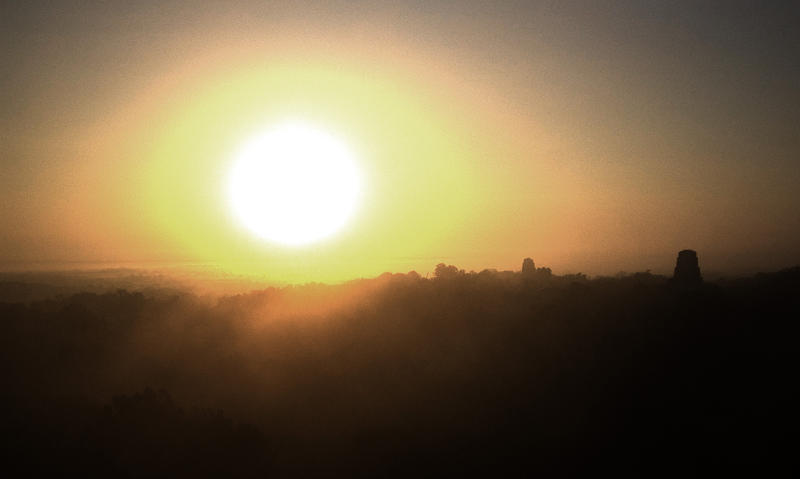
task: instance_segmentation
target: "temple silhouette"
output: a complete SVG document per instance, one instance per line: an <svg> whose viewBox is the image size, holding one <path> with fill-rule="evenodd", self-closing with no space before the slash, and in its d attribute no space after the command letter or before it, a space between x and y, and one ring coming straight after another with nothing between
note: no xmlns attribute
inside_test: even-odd
<svg viewBox="0 0 800 479"><path fill-rule="evenodd" d="M699 266L698 257L696 251L687 249L679 252L677 259L673 277L673 282L677 284L688 286L700 285L703 282Z"/></svg>

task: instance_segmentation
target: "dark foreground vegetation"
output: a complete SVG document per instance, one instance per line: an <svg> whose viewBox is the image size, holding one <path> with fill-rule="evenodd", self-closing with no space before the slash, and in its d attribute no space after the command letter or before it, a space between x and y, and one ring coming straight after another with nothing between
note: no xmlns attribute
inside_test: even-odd
<svg viewBox="0 0 800 479"><path fill-rule="evenodd" d="M558 276L526 263L524 271L467 273L441 265L431 280L409 273L333 286L289 287L211 299L177 291L84 293L13 302L7 288L36 298L25 284L7 285L0 308L0 415L4 445L2 470L30 477L50 473L111 477L383 477L496 476L516 468L528 476L572 476L603 472L640 477L751 472L763 477L787 465L792 453L788 444L789 389L796 376L794 324L800 316L800 268L729 281L686 285L647 273L591 280L582 275Z"/></svg>

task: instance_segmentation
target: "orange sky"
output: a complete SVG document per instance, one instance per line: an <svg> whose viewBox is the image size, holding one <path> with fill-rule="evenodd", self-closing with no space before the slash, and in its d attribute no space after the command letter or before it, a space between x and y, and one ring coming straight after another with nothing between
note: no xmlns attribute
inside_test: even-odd
<svg viewBox="0 0 800 479"><path fill-rule="evenodd" d="M431 271L440 260L468 269L517 268L526 255L560 273L612 274L621 270L669 271L679 248L697 249L703 269L731 272L784 267L800 262L798 99L798 43L790 11L674 11L662 6L620 2L611 8L564 5L466 2L458 7L430 2L391 6L377 2L279 5L182 2L90 5L2 7L3 100L2 133L0 265L8 269L76 264L206 264L227 272L258 275L273 281L336 281L394 271ZM235 148L260 128L288 119L310 121L343 138L356 153L366 179L363 205L347 227L331 239L302 249L268 245L236 226L222 188Z"/></svg>

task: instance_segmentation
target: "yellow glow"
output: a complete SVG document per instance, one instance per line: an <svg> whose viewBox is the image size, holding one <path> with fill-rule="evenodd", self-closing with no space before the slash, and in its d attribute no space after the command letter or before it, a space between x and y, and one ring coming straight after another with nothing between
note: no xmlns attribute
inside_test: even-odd
<svg viewBox="0 0 800 479"><path fill-rule="evenodd" d="M174 80L176 86L164 87L164 95L148 94L142 106L142 128L124 139L127 148L113 147L125 153L125 160L114 164L114 174L123 181L114 181L105 217L115 223L105 230L119 233L125 244L136 244L145 258L157 262L164 258L184 264L206 264L232 274L262 276L286 282L324 281L331 282L377 275L385 271L425 269L452 251L452 238L474 237L473 220L486 212L496 195L488 192L489 174L480 183L474 175L477 164L472 135L462 122L466 115L453 116L428 89L395 75L342 64L328 65L322 60L311 65L288 63L215 64ZM301 240L305 233L274 235L264 229L262 220L247 222L234 204L231 186L234 166L250 142L286 125L287 119L296 120L345 146L357 168L356 204L338 230L332 231L321 241ZM306 206L320 203L303 195Z"/></svg>
<svg viewBox="0 0 800 479"><path fill-rule="evenodd" d="M261 133L247 142L238 153L229 180L229 196L233 211L241 223L261 238L286 245L303 245L325 238L342 227L354 211L360 191L360 180L352 154L343 142L323 131L301 123L287 123Z"/></svg>
<svg viewBox="0 0 800 479"><path fill-rule="evenodd" d="M223 26L217 16L202 10L208 26L167 35L146 35L137 29L137 42L124 41L125 55L117 56L112 43L75 61L62 61L62 50L42 41L44 57L31 56L40 70L19 69L20 78L60 78L38 86L18 81L19 93L37 92L24 101L25 109L10 108L2 144L4 201L0 203L0 216L8 227L0 241L0 256L14 262L67 261L129 265L189 264L282 282L337 281L414 269L423 274L442 261L467 269L513 269L527 255L559 272L613 273L647 267L671 273L674 251L687 247L720 253L716 260L704 253L707 262L726 266L747 251L795 251L798 224L791 200L799 176L753 159L791 157L785 141L728 146L713 143L730 133L727 122L706 122L707 131L673 120L689 117L663 109L661 88L634 87L624 69L587 74L605 62L583 62L584 54L569 55L559 48L572 42L516 43L518 50L502 34L497 48L457 41L434 41L420 29L406 36L395 15L388 25L365 18L317 26L304 14L295 24L279 17L266 28L249 15L237 16L247 25ZM228 186L232 163L244 140L257 136L265 125L277 125L289 117L322 126L353 149L362 181L357 211L336 234L305 248L285 248L256 237L232 214ZM489 51L502 51L498 63L486 64ZM628 96L615 95L622 79ZM441 26L423 14L424 25ZM457 31L474 32L461 23ZM667 258L659 266L651 258Z"/></svg>

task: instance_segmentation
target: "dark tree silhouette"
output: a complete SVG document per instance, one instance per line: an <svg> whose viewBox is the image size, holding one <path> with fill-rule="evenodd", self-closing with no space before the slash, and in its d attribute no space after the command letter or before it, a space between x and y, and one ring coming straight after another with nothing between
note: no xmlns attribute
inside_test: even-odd
<svg viewBox="0 0 800 479"><path fill-rule="evenodd" d="M0 451L5 473L11 476L87 475L110 477L350 477L504 475L521 470L525 475L578 476L607 472L623 476L772 475L793 459L780 435L791 411L789 386L796 361L793 322L800 314L800 267L753 277L702 283L690 288L675 287L671 278L646 272L602 278L553 274L541 266L533 279L514 271L484 270L477 274L441 263L430 280L411 272L335 285L311 285L274 288L212 299L170 289L136 293L116 289L31 300L30 288L14 286L26 302L0 302L0 422L7 446Z"/></svg>
<svg viewBox="0 0 800 479"><path fill-rule="evenodd" d="M455 266L451 265L447 265L443 263L439 263L435 268L434 273L435 278L445 280L451 279L465 274L464 270L460 270Z"/></svg>

